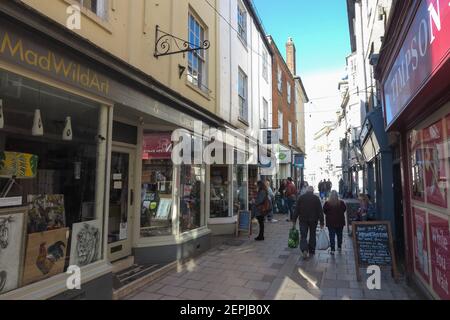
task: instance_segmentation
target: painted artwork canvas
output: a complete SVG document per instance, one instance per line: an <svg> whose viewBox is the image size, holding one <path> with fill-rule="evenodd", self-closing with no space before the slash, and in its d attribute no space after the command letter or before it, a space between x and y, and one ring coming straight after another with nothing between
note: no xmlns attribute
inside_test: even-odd
<svg viewBox="0 0 450 320"><path fill-rule="evenodd" d="M64 270L67 245L69 233L69 228L63 228L55 230L30 234L28 236L24 268L22 285L26 285L55 275L63 272Z"/></svg>
<svg viewBox="0 0 450 320"><path fill-rule="evenodd" d="M84 222L73 224L72 233L70 259L70 265L75 265L80 267L88 265L100 259L101 255L101 224L100 220L94 220L92 221Z"/></svg>
<svg viewBox="0 0 450 320"><path fill-rule="evenodd" d="M50 194L48 195L29 195L27 200L29 204L28 221L28 233L42 232L62 228L65 226L64 194Z"/></svg>
<svg viewBox="0 0 450 320"><path fill-rule="evenodd" d="M20 283L21 268L23 260L23 250L25 227L24 221L26 212L26 208L9 210L11 209L0 210L0 294L16 289Z"/></svg>

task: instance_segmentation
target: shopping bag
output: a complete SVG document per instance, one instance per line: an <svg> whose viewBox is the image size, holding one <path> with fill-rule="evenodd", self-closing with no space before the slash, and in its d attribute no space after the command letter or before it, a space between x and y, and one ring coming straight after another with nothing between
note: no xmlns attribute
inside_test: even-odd
<svg viewBox="0 0 450 320"><path fill-rule="evenodd" d="M316 250L326 250L330 247L330 243L328 235L325 229L319 229L316 234Z"/></svg>
<svg viewBox="0 0 450 320"><path fill-rule="evenodd" d="M299 232L296 228L292 228L289 233L288 246L290 248L298 248L299 244Z"/></svg>

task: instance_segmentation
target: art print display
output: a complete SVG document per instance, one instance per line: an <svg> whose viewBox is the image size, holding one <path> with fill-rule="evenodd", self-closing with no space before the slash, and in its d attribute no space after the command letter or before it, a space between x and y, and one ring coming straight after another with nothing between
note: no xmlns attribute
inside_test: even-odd
<svg viewBox="0 0 450 320"><path fill-rule="evenodd" d="M88 265L100 259L101 255L101 224L100 220L95 220L73 224L72 229L70 260L70 265L76 265L80 267Z"/></svg>
<svg viewBox="0 0 450 320"><path fill-rule="evenodd" d="M28 233L42 232L62 228L65 226L64 194L55 194L53 195L29 195L27 200L29 204L28 219Z"/></svg>
<svg viewBox="0 0 450 320"><path fill-rule="evenodd" d="M64 271L69 233L69 228L62 228L60 229L30 234L29 233L27 242L22 286L39 281L61 273Z"/></svg>
<svg viewBox="0 0 450 320"><path fill-rule="evenodd" d="M445 151L443 121L441 120L426 128L423 131L424 160L425 166L425 183L426 187L425 190L428 203L434 204L443 208L447 208L447 190L446 161Z"/></svg>
<svg viewBox="0 0 450 320"><path fill-rule="evenodd" d="M157 219L165 220L169 218L170 210L171 212L172 200L170 199L160 199L160 200L156 216L156 220Z"/></svg>
<svg viewBox="0 0 450 320"><path fill-rule="evenodd" d="M12 152L4 151L0 151L0 176L5 177L14 177L17 179L29 178L33 178L36 176L38 163L38 158L36 155L24 153Z"/></svg>
<svg viewBox="0 0 450 320"><path fill-rule="evenodd" d="M449 288L450 276L450 237L448 216L442 216L429 212L430 249L431 255L432 279L433 290L438 294L441 299L446 300L450 300L450 292Z"/></svg>
<svg viewBox="0 0 450 320"><path fill-rule="evenodd" d="M415 264L415 268L428 284L430 280L429 263L428 237L428 234L426 220L426 212L417 208L413 207L414 223L414 244Z"/></svg>
<svg viewBox="0 0 450 320"><path fill-rule="evenodd" d="M21 269L23 261L22 257L24 240L25 226L25 220L26 208L21 208L23 209L0 210L0 294L16 289L20 283Z"/></svg>

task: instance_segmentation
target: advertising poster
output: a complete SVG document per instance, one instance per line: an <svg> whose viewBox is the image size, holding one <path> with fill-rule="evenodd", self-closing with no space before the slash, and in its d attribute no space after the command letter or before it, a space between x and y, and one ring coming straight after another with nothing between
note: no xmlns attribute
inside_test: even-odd
<svg viewBox="0 0 450 320"><path fill-rule="evenodd" d="M426 223L426 212L417 208L413 207L414 223L414 247L415 263L415 267L418 272L427 283L431 282L430 281L429 262L428 237L428 233Z"/></svg>
<svg viewBox="0 0 450 320"><path fill-rule="evenodd" d="M439 296L442 300L450 300L449 284L450 280L450 237L448 217L442 218L439 216L430 212L429 215L430 244L432 273L432 285L433 289Z"/></svg>
<svg viewBox="0 0 450 320"><path fill-rule="evenodd" d="M424 201L424 191L425 187L424 178L424 172L423 149L421 148L422 142L422 131L412 130L409 136L409 148L411 160L411 166L412 194L412 198L419 201Z"/></svg>
<svg viewBox="0 0 450 320"><path fill-rule="evenodd" d="M424 159L425 161L425 179L427 202L447 209L447 188L446 163L443 125L443 121L441 120L428 127L423 130Z"/></svg>
<svg viewBox="0 0 450 320"><path fill-rule="evenodd" d="M171 159L172 147L173 145L171 139L171 133L159 133L155 134L144 134L143 143L143 160L156 159Z"/></svg>

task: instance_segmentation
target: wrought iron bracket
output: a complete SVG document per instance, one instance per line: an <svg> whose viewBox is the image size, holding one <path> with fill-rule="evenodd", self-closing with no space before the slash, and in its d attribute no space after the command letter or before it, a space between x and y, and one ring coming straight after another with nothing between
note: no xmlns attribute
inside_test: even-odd
<svg viewBox="0 0 450 320"><path fill-rule="evenodd" d="M176 54L183 53L183 57L186 52L191 52L201 50L207 50L210 46L210 42L205 39L200 47L193 44L188 41L182 39L161 30L157 24L156 28L155 47L154 57L159 58L157 57Z"/></svg>

